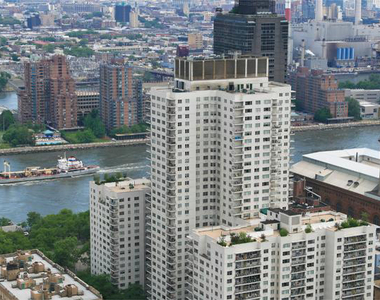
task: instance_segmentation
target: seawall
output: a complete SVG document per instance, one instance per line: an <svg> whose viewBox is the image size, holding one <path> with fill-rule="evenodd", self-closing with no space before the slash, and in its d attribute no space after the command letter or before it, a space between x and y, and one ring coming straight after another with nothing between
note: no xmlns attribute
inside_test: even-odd
<svg viewBox="0 0 380 300"><path fill-rule="evenodd" d="M148 139L143 139L139 140L114 141L98 143L71 144L58 145L46 146L19 147L6 149L0 149L0 155L8 155L29 153L40 152L66 151L69 150L81 150L95 148L117 147L139 145L147 143Z"/></svg>

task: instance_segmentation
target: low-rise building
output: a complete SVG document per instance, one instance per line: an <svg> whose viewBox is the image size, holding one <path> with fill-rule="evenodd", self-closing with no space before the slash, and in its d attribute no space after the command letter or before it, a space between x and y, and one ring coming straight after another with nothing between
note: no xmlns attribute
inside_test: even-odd
<svg viewBox="0 0 380 300"><path fill-rule="evenodd" d="M380 99L380 89L376 90L353 89L352 89L346 89L344 90L345 94L345 97L350 97L355 99L359 101L364 101L378 104Z"/></svg>
<svg viewBox="0 0 380 300"><path fill-rule="evenodd" d="M81 280L72 272L65 269L55 263L46 257L43 253L38 250L32 250L30 251L20 251L13 253L0 256L0 299L5 300L24 300L28 299L35 300L39 300L48 299L57 300L62 298L66 299L83 300L101 300L102 296L98 291Z"/></svg>
<svg viewBox="0 0 380 300"><path fill-rule="evenodd" d="M91 246L91 272L94 274L110 274L112 283L123 289L127 288L131 284L136 283L144 285L145 267L145 212L146 202L150 196L150 181L146 179L139 179L135 180L130 179L122 181L105 183L99 182L90 182L90 224L91 236L90 240Z"/></svg>
<svg viewBox="0 0 380 300"><path fill-rule="evenodd" d="M92 110L98 110L99 108L99 91L76 91L77 99L77 119L80 120L80 118L86 116L87 114L91 113Z"/></svg>
<svg viewBox="0 0 380 300"><path fill-rule="evenodd" d="M380 152L365 148L357 148L344 150L319 152L303 155L303 160L295 164L291 168L292 173L306 179L306 184L314 192L321 196L321 201L329 205L335 210L342 212L350 216L358 218L365 214L370 222L380 226L380 207L379 202L380 198L379 187L380 161Z"/></svg>
<svg viewBox="0 0 380 300"><path fill-rule="evenodd" d="M330 211L303 215L290 211L269 208L265 217L250 220L248 224L235 227L222 226L196 229L188 238L188 256L186 272L189 278L187 286L190 295L188 299L233 300L254 299L326 299L330 300L351 299L373 299L375 238L376 227L360 221L347 221L347 215Z"/></svg>
<svg viewBox="0 0 380 300"><path fill-rule="evenodd" d="M360 109L360 115L362 119L378 119L379 117L379 104L365 101L359 101Z"/></svg>

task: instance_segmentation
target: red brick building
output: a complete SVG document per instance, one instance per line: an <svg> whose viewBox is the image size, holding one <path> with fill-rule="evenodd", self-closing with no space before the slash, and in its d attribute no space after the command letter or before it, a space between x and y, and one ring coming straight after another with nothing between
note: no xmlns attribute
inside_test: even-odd
<svg viewBox="0 0 380 300"><path fill-rule="evenodd" d="M133 76L133 69L125 64L122 60L115 60L115 59L107 63L103 63L100 67L100 89L99 104L100 112L103 122L108 130L126 125L127 126L131 126L142 122L143 118L143 110L142 81Z"/></svg>
<svg viewBox="0 0 380 300"><path fill-rule="evenodd" d="M302 110L313 114L320 109L327 107L330 111L333 118L344 118L348 117L348 105L345 100L345 96L344 91L338 89L338 83L333 74L325 74L323 70L310 70L306 67L301 67L289 75L289 82L294 90L296 91L296 98Z"/></svg>
<svg viewBox="0 0 380 300"><path fill-rule="evenodd" d="M24 64L24 74L25 88L19 91L18 96L18 112L20 122L24 124L30 122L38 124L48 124L58 129L77 127L77 98L75 92L75 83L70 74L68 64L64 56L60 55L56 55L50 58L44 58L37 60L30 60Z"/></svg>

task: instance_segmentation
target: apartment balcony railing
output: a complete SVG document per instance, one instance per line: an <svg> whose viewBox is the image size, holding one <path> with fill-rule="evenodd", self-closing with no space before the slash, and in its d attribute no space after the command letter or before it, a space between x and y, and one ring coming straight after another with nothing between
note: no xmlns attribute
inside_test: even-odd
<svg viewBox="0 0 380 300"><path fill-rule="evenodd" d="M251 283L260 282L260 275L253 275L253 276L237 278L235 280L235 285L239 285Z"/></svg>
<svg viewBox="0 0 380 300"><path fill-rule="evenodd" d="M254 274L259 274L261 272L261 268L260 267L256 267L254 268L244 269L240 270L236 270L235 275L235 277L241 277L250 276Z"/></svg>
<svg viewBox="0 0 380 300"><path fill-rule="evenodd" d="M251 252L239 254L236 255L236 261L240 261L242 260L246 262L248 261L246 260L255 260L260 259L261 255L260 256L260 251L254 251L252 252Z"/></svg>
<svg viewBox="0 0 380 300"><path fill-rule="evenodd" d="M292 265L305 264L306 262L306 257L299 257L301 258L296 258L292 259L291 264Z"/></svg>
<svg viewBox="0 0 380 300"><path fill-rule="evenodd" d="M344 298L354 296L359 294L363 294L364 292L364 288L359 288L355 289L347 291L343 291L342 294L342 298Z"/></svg>
<svg viewBox="0 0 380 300"><path fill-rule="evenodd" d="M344 267L360 266L366 263L366 259L364 258L360 258L356 259L348 260L344 261L343 266Z"/></svg>
<svg viewBox="0 0 380 300"><path fill-rule="evenodd" d="M355 258L362 257L366 256L366 252L365 250L361 250L359 251L352 252L346 253L345 252L344 257L345 261L347 259L351 259Z"/></svg>
<svg viewBox="0 0 380 300"><path fill-rule="evenodd" d="M298 274L293 274L291 275L291 279L292 281L297 280L305 279L305 273L296 273Z"/></svg>
<svg viewBox="0 0 380 300"><path fill-rule="evenodd" d="M359 235L361 236L349 237L344 238L344 244L357 243L359 243L367 240L367 239L366 235Z"/></svg>
<svg viewBox="0 0 380 300"><path fill-rule="evenodd" d="M346 252L355 251L363 249L366 249L367 247L367 246L366 242L357 242L359 243L344 245L344 251Z"/></svg>
<svg viewBox="0 0 380 300"><path fill-rule="evenodd" d="M235 296L235 300L248 300L246 299L252 300L256 300L261 298L260 296L260 292L249 292L251 293L246 293L237 295Z"/></svg>
<svg viewBox="0 0 380 300"><path fill-rule="evenodd" d="M296 266L292 266L291 271L293 273L304 272L306 270L306 266L304 265L300 265Z"/></svg>
<svg viewBox="0 0 380 300"><path fill-rule="evenodd" d="M250 260L246 261L236 262L235 267L236 270L241 269L249 268L253 267L260 266L261 262L260 258L258 259Z"/></svg>
<svg viewBox="0 0 380 300"><path fill-rule="evenodd" d="M304 287L305 285L305 280L301 280L297 281L292 281L291 284L291 288L297 288Z"/></svg>
<svg viewBox="0 0 380 300"><path fill-rule="evenodd" d="M292 258L304 256L306 256L306 250L304 249L302 250L293 250L292 253Z"/></svg>
<svg viewBox="0 0 380 300"><path fill-rule="evenodd" d="M292 289L291 292L291 296L295 296L303 294L305 294L305 288L294 288L296 289Z"/></svg>
<svg viewBox="0 0 380 300"><path fill-rule="evenodd" d="M349 283L344 283L343 286L343 290L354 289L352 288L364 287L365 285L365 281L363 280L358 281Z"/></svg>
<svg viewBox="0 0 380 300"><path fill-rule="evenodd" d="M360 274L355 274L343 276L343 280L342 278L343 283L348 282L355 281L363 279L367 278L366 277L364 273L358 273Z"/></svg>
<svg viewBox="0 0 380 300"><path fill-rule="evenodd" d="M247 292L258 290L260 289L260 284L258 283L256 284L250 284L236 287L235 290L235 294Z"/></svg>
<svg viewBox="0 0 380 300"><path fill-rule="evenodd" d="M364 272L366 271L366 267L364 266L358 266L360 267L356 267L344 268L343 270L343 274L347 274L356 273Z"/></svg>

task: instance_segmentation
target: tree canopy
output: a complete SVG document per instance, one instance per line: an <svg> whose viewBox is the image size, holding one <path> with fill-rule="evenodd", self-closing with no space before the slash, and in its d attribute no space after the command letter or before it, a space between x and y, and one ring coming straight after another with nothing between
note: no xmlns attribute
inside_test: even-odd
<svg viewBox="0 0 380 300"><path fill-rule="evenodd" d="M7 110L6 110L2 112L0 116L0 129L3 130L3 131L8 129L11 125L15 123L15 119L11 111Z"/></svg>
<svg viewBox="0 0 380 300"><path fill-rule="evenodd" d="M99 115L99 112L96 110L92 110L92 112L85 117L84 120L84 124L85 128L90 129L97 138L101 138L105 136L106 130L105 132L105 127Z"/></svg>
<svg viewBox="0 0 380 300"><path fill-rule="evenodd" d="M348 116L354 117L355 120L361 120L360 106L359 102L356 99L349 97L345 99L348 103Z"/></svg>
<svg viewBox="0 0 380 300"><path fill-rule="evenodd" d="M28 129L28 127L14 124L13 123L6 131L3 136L3 140L13 146L24 145L33 145L35 144L35 140L33 135L33 131Z"/></svg>
<svg viewBox="0 0 380 300"><path fill-rule="evenodd" d="M0 91L1 93L4 89L10 78L11 77L9 73L5 72L0 72Z"/></svg>
<svg viewBox="0 0 380 300"><path fill-rule="evenodd" d="M339 84L339 88L346 89L363 89L367 90L372 89L380 89L380 75L376 74L371 74L368 80L361 81L356 84L352 82L348 81L340 82Z"/></svg>
<svg viewBox="0 0 380 300"><path fill-rule="evenodd" d="M327 107L320 109L315 112L314 116L314 120L320 122L326 123L328 118L330 118L332 117L330 111Z"/></svg>

